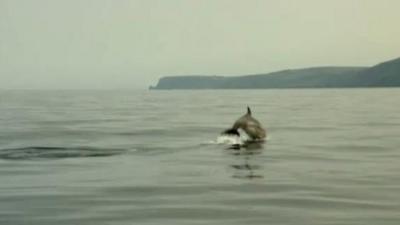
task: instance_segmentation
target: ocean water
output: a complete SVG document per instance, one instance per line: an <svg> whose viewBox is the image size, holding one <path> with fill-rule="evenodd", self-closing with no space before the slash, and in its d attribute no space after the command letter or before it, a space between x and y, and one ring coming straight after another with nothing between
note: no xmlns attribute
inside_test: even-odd
<svg viewBox="0 0 400 225"><path fill-rule="evenodd" d="M0 224L10 225L119 224L185 225L190 224L265 224L300 225L323 224L400 225L400 89L289 89L285 90L150 91L0 91ZM230 126L240 116L244 114L248 104L254 115L267 129L268 139L265 143L240 149L231 149L229 145L218 142L219 133Z"/></svg>

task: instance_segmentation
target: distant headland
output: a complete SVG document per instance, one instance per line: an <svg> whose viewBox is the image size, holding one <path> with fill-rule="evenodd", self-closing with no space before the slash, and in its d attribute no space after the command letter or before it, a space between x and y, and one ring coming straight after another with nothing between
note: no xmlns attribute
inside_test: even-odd
<svg viewBox="0 0 400 225"><path fill-rule="evenodd" d="M371 67L319 67L300 69L286 70L264 74L247 75L230 77L226 76L205 76L201 75L193 76L168 76L160 78L156 86L150 86L150 89L162 90L171 89L257 89L280 88L331 88L354 87L400 87L400 58L384 62Z"/></svg>

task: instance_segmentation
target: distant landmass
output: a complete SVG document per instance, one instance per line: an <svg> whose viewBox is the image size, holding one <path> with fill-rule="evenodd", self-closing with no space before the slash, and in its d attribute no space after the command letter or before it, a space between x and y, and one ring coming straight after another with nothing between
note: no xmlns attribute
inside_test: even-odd
<svg viewBox="0 0 400 225"><path fill-rule="evenodd" d="M400 87L400 57L393 60L381 63L371 67L320 67L279 71L265 74L248 75L231 77L225 76L205 76L201 75L193 76L168 76L160 78L156 86L151 86L150 89L256 89L279 88L329 88L352 87Z"/></svg>

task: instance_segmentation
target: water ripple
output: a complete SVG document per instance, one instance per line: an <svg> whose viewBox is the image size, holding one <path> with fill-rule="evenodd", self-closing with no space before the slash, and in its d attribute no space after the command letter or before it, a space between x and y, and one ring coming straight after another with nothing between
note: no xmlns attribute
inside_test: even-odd
<svg viewBox="0 0 400 225"><path fill-rule="evenodd" d="M42 159L58 159L67 158L90 157L103 157L117 155L122 154L127 151L126 149L108 148L82 147L68 147L46 146L27 146L29 147L14 148L10 148L0 149L0 159L17 160Z"/></svg>

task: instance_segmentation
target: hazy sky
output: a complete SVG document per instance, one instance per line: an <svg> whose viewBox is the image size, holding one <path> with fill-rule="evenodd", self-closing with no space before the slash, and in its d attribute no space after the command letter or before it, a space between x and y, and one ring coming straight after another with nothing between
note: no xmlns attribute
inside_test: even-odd
<svg viewBox="0 0 400 225"><path fill-rule="evenodd" d="M145 88L157 82L159 77L166 75L206 74L211 75L234 75L269 72L283 69L330 65L345 65L368 66L400 56L400 0L211 0L47 0L0 0L0 88Z"/></svg>

